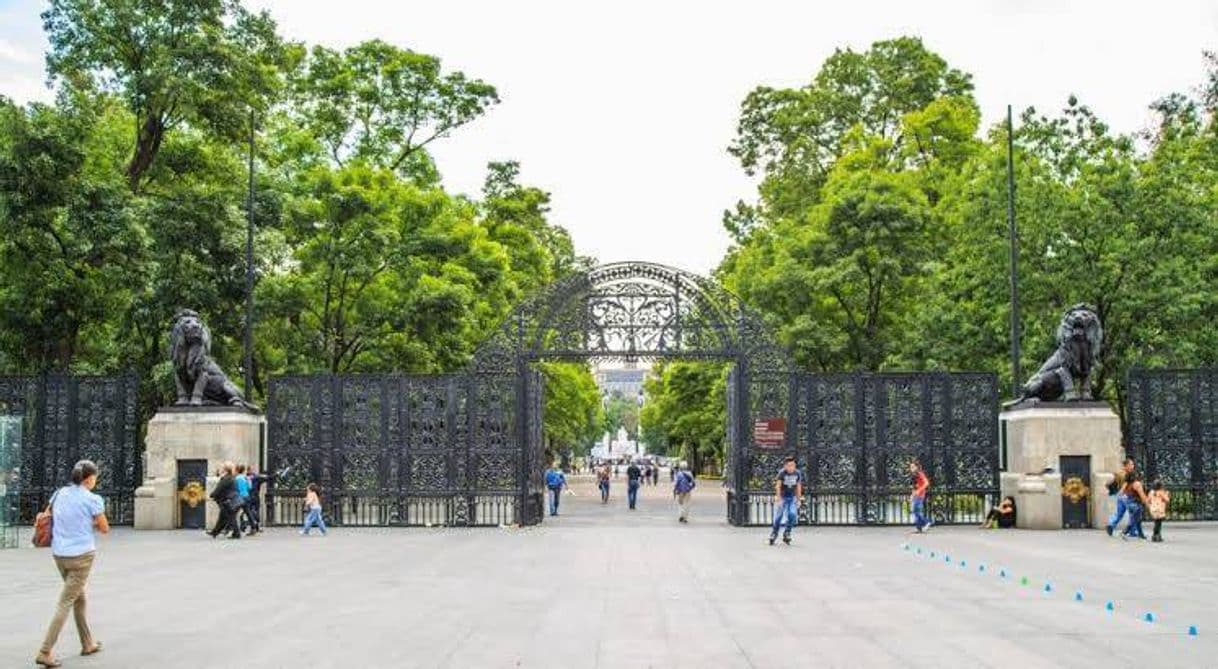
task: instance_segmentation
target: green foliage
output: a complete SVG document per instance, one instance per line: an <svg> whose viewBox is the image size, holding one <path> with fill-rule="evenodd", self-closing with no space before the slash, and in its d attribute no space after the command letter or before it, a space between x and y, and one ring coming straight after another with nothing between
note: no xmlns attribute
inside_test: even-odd
<svg viewBox="0 0 1218 669"><path fill-rule="evenodd" d="M726 441L726 389L727 365L720 363L692 362L658 363L644 383L645 402L640 413L642 436L651 451L678 456L687 461L697 471L708 469L717 470L724 461L724 445Z"/></svg>
<svg viewBox="0 0 1218 669"><path fill-rule="evenodd" d="M573 449L576 455L586 454L590 446L599 436L604 417L599 390L587 365L582 363L542 363L540 367L545 379L545 406L544 429L550 448L557 451Z"/></svg>
<svg viewBox="0 0 1218 669"><path fill-rule="evenodd" d="M47 55L48 73L68 85L119 94L134 118L134 147L126 171L131 191L138 191L161 148L167 132L185 123L229 139L248 134L248 119L251 108L263 109L273 102L282 82L282 73L293 59L293 50L284 46L269 15L246 12L237 0L177 0L168 3L157 0L52 0L42 17L51 48Z"/></svg>

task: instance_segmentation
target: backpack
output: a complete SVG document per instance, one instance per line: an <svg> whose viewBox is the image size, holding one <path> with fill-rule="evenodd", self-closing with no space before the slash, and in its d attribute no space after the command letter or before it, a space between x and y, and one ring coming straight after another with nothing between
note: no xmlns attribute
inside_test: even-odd
<svg viewBox="0 0 1218 669"><path fill-rule="evenodd" d="M694 488L696 484L691 474L685 471L680 471L677 475L675 489L677 493L688 493Z"/></svg>
<svg viewBox="0 0 1218 669"><path fill-rule="evenodd" d="M551 470L546 473L546 485L550 488L557 488L561 486L563 481L562 474L556 470Z"/></svg>

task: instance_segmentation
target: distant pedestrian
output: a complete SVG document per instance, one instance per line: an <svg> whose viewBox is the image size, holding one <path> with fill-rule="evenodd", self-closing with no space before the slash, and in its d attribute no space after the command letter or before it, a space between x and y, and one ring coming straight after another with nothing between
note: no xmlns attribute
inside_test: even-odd
<svg viewBox="0 0 1218 669"><path fill-rule="evenodd" d="M653 487L658 485L659 480L660 476L660 468L658 464L652 466L652 483Z"/></svg>
<svg viewBox="0 0 1218 669"><path fill-rule="evenodd" d="M53 650L68 614L72 611L80 642L82 655L92 655L103 648L93 637L86 618L86 600L85 589L93 564L96 550L95 531L105 534L109 532L104 500L92 492L97 483L98 466L90 460L81 460L75 464L71 473L72 485L61 488L53 494L48 505L52 520L51 531L51 546L53 559L63 581L63 585L55 612L34 663L44 667L60 667L61 663L54 657Z"/></svg>
<svg viewBox="0 0 1218 669"><path fill-rule="evenodd" d="M603 504L608 503L610 488L610 475L609 466L606 464L600 467L597 472L598 486Z"/></svg>
<svg viewBox="0 0 1218 669"><path fill-rule="evenodd" d="M775 511L770 535L768 540L770 545L774 544L778 534L780 526L785 522L785 528L783 532L783 543L790 545L793 527L798 523L798 509L803 497L803 475L797 468L795 458L788 455L784 460L784 464L775 477Z"/></svg>
<svg viewBox="0 0 1218 669"><path fill-rule="evenodd" d="M926 507L926 501L930 484L930 480L923 469L919 460L913 459L909 465L909 470L912 477L912 490L910 498L915 532L920 533L930 529L933 525L933 521L927 516Z"/></svg>
<svg viewBox="0 0 1218 669"><path fill-rule="evenodd" d="M687 463L681 462L679 466L680 470L675 474L674 483L674 495L676 498L679 509L679 522L683 523L687 523L689 514L692 491L696 485L696 483L691 473L687 471Z"/></svg>
<svg viewBox="0 0 1218 669"><path fill-rule="evenodd" d="M300 533L305 536L309 535L311 528L317 526L323 536L327 535L327 530L322 513L322 506L319 494L319 489L316 483L309 483L306 490L305 506L306 516Z"/></svg>
<svg viewBox="0 0 1218 669"><path fill-rule="evenodd" d="M636 463L632 462L627 468L626 472L627 478L627 493L628 507L632 510L636 509L639 488L641 484L642 472L640 468Z"/></svg>
<svg viewBox="0 0 1218 669"><path fill-rule="evenodd" d="M554 464L545 472L545 479L546 485L550 493L550 516L557 516L562 492L567 485L565 477L558 465Z"/></svg>
<svg viewBox="0 0 1218 669"><path fill-rule="evenodd" d="M670 482L675 482L675 473L676 469L674 466L670 466L669 469L670 478ZM684 463L682 463L682 468L684 468Z"/></svg>
<svg viewBox="0 0 1218 669"><path fill-rule="evenodd" d="M1125 491L1125 480L1131 475L1136 475L1135 460L1131 457L1127 457L1123 462L1121 471L1117 472L1111 485L1111 490L1116 492L1116 509L1106 526L1106 531L1109 536L1113 536L1115 530L1126 513L1129 499Z"/></svg>
<svg viewBox="0 0 1218 669"><path fill-rule="evenodd" d="M1127 539L1131 537L1146 539L1142 526L1142 518L1149 501L1145 492L1141 478L1137 471L1126 474L1124 492L1127 498L1126 509L1129 516L1128 524L1122 535L1122 539Z"/></svg>
<svg viewBox="0 0 1218 669"><path fill-rule="evenodd" d="M221 477L210 496L220 509L216 524L208 534L214 538L227 531L231 531L229 539L241 539L236 516L238 510L242 504L235 482L235 466L230 462L226 462L221 467L220 471Z"/></svg>
<svg viewBox="0 0 1218 669"><path fill-rule="evenodd" d="M618 478L619 476L619 465L615 463L613 467L613 474L614 478Z"/></svg>
<svg viewBox="0 0 1218 669"><path fill-rule="evenodd" d="M1163 542L1161 531L1163 522L1166 518L1170 499L1170 494L1161 481L1155 481L1152 486L1148 504L1150 515L1154 522L1152 536L1152 542Z"/></svg>

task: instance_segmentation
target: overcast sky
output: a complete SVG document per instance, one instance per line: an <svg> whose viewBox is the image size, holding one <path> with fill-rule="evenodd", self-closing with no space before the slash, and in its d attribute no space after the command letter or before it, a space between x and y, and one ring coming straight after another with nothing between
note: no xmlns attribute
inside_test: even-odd
<svg viewBox="0 0 1218 669"><path fill-rule="evenodd" d="M756 85L798 86L808 81L835 47L866 48L871 42L905 34L918 35L953 66L973 74L985 124L1001 119L1007 103L1054 111L1074 92L1119 131L1138 131L1147 123L1147 104L1170 91L1191 91L1203 77L1202 50L1218 48L1218 2L1197 0L1162 2L972 1L691 2L622 0L606 2L295 0L251 0L249 6L270 9L286 38L341 47L374 37L440 57L445 65L496 85L503 103L433 148L448 188L476 195L489 160L520 160L523 180L553 193L553 220L569 228L580 251L604 261L647 259L706 273L717 264L729 242L720 224L721 212L739 199L752 199L755 186L725 149L733 137L740 100ZM21 101L46 98L42 57L45 44L38 15L44 3L31 0L0 0L0 92Z"/></svg>

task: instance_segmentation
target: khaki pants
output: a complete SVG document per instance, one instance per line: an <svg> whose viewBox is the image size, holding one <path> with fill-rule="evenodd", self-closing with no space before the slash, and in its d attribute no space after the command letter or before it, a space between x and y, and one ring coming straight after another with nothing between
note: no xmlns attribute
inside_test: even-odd
<svg viewBox="0 0 1218 669"><path fill-rule="evenodd" d="M81 643L82 650L92 648L94 642L86 620L86 604L85 587L93 564L94 552L67 558L55 556L54 560L64 582L56 610L49 627L40 652L49 656L66 621L69 610L73 611L75 623Z"/></svg>
<svg viewBox="0 0 1218 669"><path fill-rule="evenodd" d="M688 520L688 514L689 514L691 494L689 491L684 493L677 493L677 501L680 511L680 518Z"/></svg>

